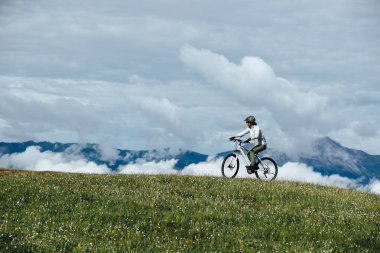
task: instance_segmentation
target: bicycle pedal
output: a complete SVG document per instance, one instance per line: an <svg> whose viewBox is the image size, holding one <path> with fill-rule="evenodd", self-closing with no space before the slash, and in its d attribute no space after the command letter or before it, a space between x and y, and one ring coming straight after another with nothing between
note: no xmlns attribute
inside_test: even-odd
<svg viewBox="0 0 380 253"><path fill-rule="evenodd" d="M248 174L252 174L254 171L253 172L253 167L250 165L248 165L246 166Z"/></svg>

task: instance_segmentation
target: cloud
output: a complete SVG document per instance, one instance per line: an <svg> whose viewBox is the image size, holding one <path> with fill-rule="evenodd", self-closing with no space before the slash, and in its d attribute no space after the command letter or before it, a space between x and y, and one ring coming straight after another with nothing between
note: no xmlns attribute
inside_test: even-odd
<svg viewBox="0 0 380 253"><path fill-rule="evenodd" d="M122 166L118 169L119 173L128 174L178 174L178 171L174 169L175 164L178 163L176 159L165 160L156 162L154 161L146 161L142 159L132 163Z"/></svg>
<svg viewBox="0 0 380 253"><path fill-rule="evenodd" d="M119 158L119 154L120 152L116 149L108 145L97 145L97 150L100 154L101 156L100 158L101 160L110 161L112 162L118 159Z"/></svg>
<svg viewBox="0 0 380 253"><path fill-rule="evenodd" d="M138 150L171 147L176 148L192 149L200 152L214 154L230 147L225 140L231 130L226 129L226 124L236 126L225 118L224 113L228 113L231 109L230 104L226 104L224 99L206 86L188 81L174 81L167 83L135 76L122 83L107 82L103 81L41 78L11 77L0 75L0 138L4 141L24 141L32 139L38 141L94 143L99 143L108 146ZM181 91L186 89L186 95Z"/></svg>
<svg viewBox="0 0 380 253"><path fill-rule="evenodd" d="M330 186L335 186L349 188L358 188L358 181L356 180L341 176L336 174L328 176L325 176L318 172L315 172L312 167L307 166L306 164L300 163L288 162L279 168L278 179L283 180L298 181L323 185Z"/></svg>
<svg viewBox="0 0 380 253"><path fill-rule="evenodd" d="M78 156L67 156L63 153L56 153L48 151L41 152L39 148L40 147L32 146L27 148L25 152L21 153L17 153L8 155L4 155L0 156L0 167L22 169L26 170L39 171L54 171L76 173L95 173L104 174L111 173L111 171L107 166L103 165L98 165L93 162L89 162L82 158Z"/></svg>
<svg viewBox="0 0 380 253"><path fill-rule="evenodd" d="M221 176L221 173L220 166L222 163L223 158L216 158L211 156L209 157L208 157L207 161L198 163L196 164L191 164L185 167L181 172L181 174L186 175L207 176Z"/></svg>
<svg viewBox="0 0 380 253"><path fill-rule="evenodd" d="M272 68L268 64L258 57L244 57L240 64L233 63L223 56L206 49L198 49L189 45L184 45L181 50L180 57L183 62L192 70L198 72L204 76L212 83L224 89L233 95L237 95L239 99L244 99L244 103L259 107L265 107L275 112L287 110L287 117L292 114L302 116L318 112L326 106L328 98L309 91L303 91L287 80L283 78L277 77Z"/></svg>
<svg viewBox="0 0 380 253"><path fill-rule="evenodd" d="M380 180L378 179L372 179L368 185L361 187L359 188L362 190L377 194L380 194Z"/></svg>
<svg viewBox="0 0 380 253"><path fill-rule="evenodd" d="M62 78L86 78L113 81L122 81L134 74L150 76L166 76L169 71L175 74L180 71L176 57L178 46L189 41L203 41L210 45L219 45L223 44L228 47L236 45L237 41L234 36L229 36L232 30L203 22L197 22L166 14L174 12L166 10L159 14L167 3L160 5L142 2L137 4L114 0L107 4L84 1L80 4L70 0L64 5L43 0L38 0L32 4L26 2L22 4L18 1L12 1L8 4L4 4L0 10L0 35L4 47L0 47L0 72L9 75L17 75ZM145 8L152 11L144 12ZM174 67L178 71L171 71Z"/></svg>
<svg viewBox="0 0 380 253"><path fill-rule="evenodd" d="M354 143L364 145L360 139L367 141L378 140L380 136L375 127L375 120L367 113L374 110L373 102L364 103L360 102L355 106L349 106L350 100L355 103L352 97L353 93L358 93L363 99L376 97L377 93L371 96L366 92L347 91L344 87L333 86L333 88L314 86L315 87L306 86L296 81L290 81L277 75L269 64L259 57L245 56L240 63L234 63L222 55L207 49L202 49L186 44L181 48L179 57L188 69L204 77L212 87L221 90L230 102L238 103L250 114L255 114L262 128L269 138L267 138L271 146L279 150L285 151L289 154L295 154L310 147L310 143L318 137L330 136L347 141L343 136L347 134L348 140L359 139ZM349 146L357 147L351 142ZM245 116L241 110L240 115ZM351 130L356 133L349 134ZM350 114L354 117L346 117ZM234 115L238 114L237 110Z"/></svg>
<svg viewBox="0 0 380 253"><path fill-rule="evenodd" d="M230 61L224 56L205 49L199 49L189 45L186 45L181 48L180 58L190 69L202 75L212 84L223 89L229 96L231 100L239 101L244 106L248 108L252 108L252 113L264 109L274 119L277 125L285 135L290 134L295 141L300 139L299 134L307 134L315 139L316 129L330 123L324 122L323 115L328 113L326 109L329 101L329 97L320 95L310 90L304 91L289 81L276 75L271 67L261 59L257 57L244 57L239 65ZM314 116L319 114L319 118ZM308 136L303 136L303 140Z"/></svg>
<svg viewBox="0 0 380 253"><path fill-rule="evenodd" d="M347 188L352 188L363 191L376 194L380 194L380 180L375 178L370 181L367 185L363 185L360 179L353 179L341 176L336 174L325 176L318 172L315 172L312 167L307 166L306 164L300 163L289 162L278 168L279 170L277 180L283 180L296 181L316 184L328 186L333 186Z"/></svg>
<svg viewBox="0 0 380 253"><path fill-rule="evenodd" d="M180 146L185 144L188 147L192 147L197 143L197 139L203 130L197 124L193 124L198 120L195 116L191 108L185 108L173 103L173 102L166 98L161 98L142 96L130 96L128 99L135 112L139 113L142 118L152 127L158 128L160 134L154 138L165 144L166 139L177 139L181 142ZM171 143L171 148L177 144Z"/></svg>
<svg viewBox="0 0 380 253"><path fill-rule="evenodd" d="M212 156L208 157L207 161L188 165L181 170L175 169L175 165L179 160L174 159L159 161L147 161L152 158L148 155L146 158L142 158L135 162L124 166L119 167L119 172L126 174L173 174L182 175L205 176L221 176L220 166L223 158L216 158Z"/></svg>
<svg viewBox="0 0 380 253"><path fill-rule="evenodd" d="M100 126L102 122L100 118L92 113L94 109L91 105L85 103L79 99L72 97L62 95L50 94L48 90L44 92L38 92L37 89L31 89L31 83L27 80L20 78L5 78L0 76L0 116L6 123L4 130L5 134L15 137L19 135L21 138L27 134L31 139L35 139L38 133L46 134L50 134L53 128L57 132L74 132L80 136L86 135L88 132L95 131ZM41 84L35 83L36 88ZM46 86L49 82L44 82Z"/></svg>

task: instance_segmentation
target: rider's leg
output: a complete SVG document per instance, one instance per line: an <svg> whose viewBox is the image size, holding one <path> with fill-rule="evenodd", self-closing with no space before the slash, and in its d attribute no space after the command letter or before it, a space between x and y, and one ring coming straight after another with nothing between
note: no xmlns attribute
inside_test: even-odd
<svg viewBox="0 0 380 253"><path fill-rule="evenodd" d="M256 162L256 158L255 154L257 154L262 151L266 149L266 144L262 145L259 145L254 147L249 151L248 156L251 162L251 166L254 166Z"/></svg>

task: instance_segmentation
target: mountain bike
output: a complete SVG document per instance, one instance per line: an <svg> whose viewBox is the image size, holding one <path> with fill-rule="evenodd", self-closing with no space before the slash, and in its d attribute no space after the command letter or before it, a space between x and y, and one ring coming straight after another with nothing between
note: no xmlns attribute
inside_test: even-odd
<svg viewBox="0 0 380 253"><path fill-rule="evenodd" d="M236 176L239 170L239 155L244 159L242 159L246 165L250 165L250 161L247 155L249 151L247 148L242 145L244 141L236 138L231 140L231 141L235 142L235 150L229 154L224 157L221 170L224 177L233 178ZM275 179L277 177L278 169L277 163L270 157L265 157L261 158L255 153L256 159L257 169L252 171L247 169L248 174L252 174L254 173L257 179L270 181Z"/></svg>

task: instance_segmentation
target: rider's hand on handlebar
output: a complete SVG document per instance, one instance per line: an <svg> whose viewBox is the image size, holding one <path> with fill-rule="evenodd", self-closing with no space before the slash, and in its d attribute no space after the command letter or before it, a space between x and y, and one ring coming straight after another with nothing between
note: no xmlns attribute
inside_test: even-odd
<svg viewBox="0 0 380 253"><path fill-rule="evenodd" d="M235 139L237 137L233 136L228 139L231 141Z"/></svg>

